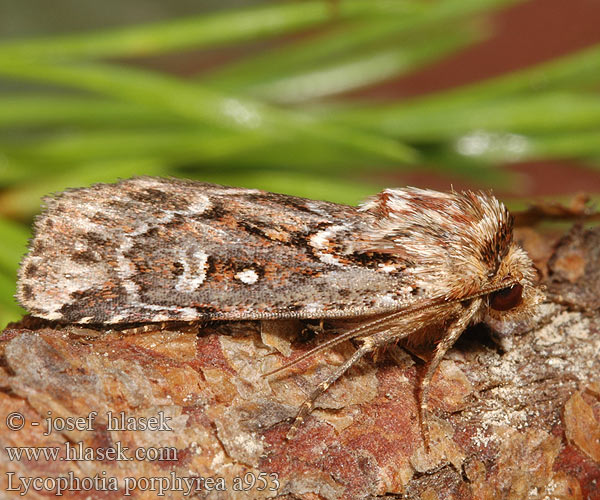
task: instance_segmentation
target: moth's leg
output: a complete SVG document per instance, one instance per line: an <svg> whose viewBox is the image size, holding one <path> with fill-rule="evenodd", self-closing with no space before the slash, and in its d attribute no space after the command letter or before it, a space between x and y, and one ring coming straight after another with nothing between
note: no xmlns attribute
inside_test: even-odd
<svg viewBox="0 0 600 500"><path fill-rule="evenodd" d="M324 320L320 319L318 325L314 325L309 323L305 324L303 331L304 332L310 332L314 334L323 334L325 331L324 324Z"/></svg>
<svg viewBox="0 0 600 500"><path fill-rule="evenodd" d="M481 306L482 302L482 298L476 298L466 307L464 312L450 327L443 338L437 345L433 356L427 364L425 373L421 381L420 388L420 421L425 449L429 451L430 437L428 418L428 405L430 386L431 381L443 357L456 341L468 325L475 314Z"/></svg>
<svg viewBox="0 0 600 500"><path fill-rule="evenodd" d="M313 409L317 399L336 381L349 369L366 354L390 341L388 336L385 331L381 333L365 338L361 346L355 351L353 355L349 358L332 373L327 379L320 383L310 395L308 399L303 402L295 419L291 427L286 436L288 440L292 440L305 419Z"/></svg>

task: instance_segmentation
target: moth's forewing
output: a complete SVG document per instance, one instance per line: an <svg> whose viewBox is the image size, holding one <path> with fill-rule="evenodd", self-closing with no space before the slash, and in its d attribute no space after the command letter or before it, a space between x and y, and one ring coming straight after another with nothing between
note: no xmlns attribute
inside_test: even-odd
<svg viewBox="0 0 600 500"><path fill-rule="evenodd" d="M353 251L351 242L373 225L373 216L352 207L247 189L233 188L191 181L140 177L113 184L100 184L87 188L70 190L46 200L46 210L36 220L34 237L19 272L18 299L34 316L74 323L130 323L178 320L283 318L295 317L316 318L357 316L395 310L414 302L414 289L410 287L402 260L399 256L387 253Z"/></svg>

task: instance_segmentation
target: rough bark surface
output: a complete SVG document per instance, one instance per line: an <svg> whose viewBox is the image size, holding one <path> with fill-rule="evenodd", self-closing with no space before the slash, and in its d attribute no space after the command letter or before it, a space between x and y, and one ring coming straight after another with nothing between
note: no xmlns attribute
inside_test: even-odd
<svg viewBox="0 0 600 500"><path fill-rule="evenodd" d="M575 228L551 248L531 230L520 235L542 272L549 298L529 325L496 343L483 327L469 328L444 360L432 386L433 446L431 454L425 454L417 422L416 388L423 365L419 358L394 345L374 359L364 360L320 398L318 405L292 442L284 440L289 422L308 393L355 348L349 344L340 345L272 378L261 378L261 374L333 336L333 331L308 336L297 322L249 322L210 324L197 331L164 331L136 334L41 325L29 319L6 329L0 337L0 498L18 498L29 478L69 477L73 488L77 480L96 477L98 488L87 491L63 491L63 498L157 498L161 484L165 498L183 498L187 488L182 477L194 488L188 495L198 498L223 499L293 498L312 499L358 499L380 497L418 499L600 499L600 231ZM121 415L141 428L145 422L163 421L163 430L110 430L109 416ZM9 457L6 446L57 449L57 457ZM47 498L53 482L31 482L26 498ZM164 449L161 459L135 459L134 450ZM101 457L100 451L121 446L128 461ZM97 411L95 418L60 431L67 418L85 417ZM7 416L22 414L23 429L9 431ZM65 460L74 449L88 453L87 460ZM47 434L46 419L51 417L58 428Z"/></svg>

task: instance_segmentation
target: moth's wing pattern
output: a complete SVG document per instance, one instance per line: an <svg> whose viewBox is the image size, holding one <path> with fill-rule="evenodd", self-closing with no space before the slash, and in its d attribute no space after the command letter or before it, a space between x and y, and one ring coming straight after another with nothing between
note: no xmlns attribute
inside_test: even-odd
<svg viewBox="0 0 600 500"><path fill-rule="evenodd" d="M46 200L47 209L36 220L34 237L19 272L18 299L34 316L75 323L133 323L175 320L348 317L397 310L413 302L418 292L410 286L401 259L389 253L360 253L352 250L352 242L374 224L373 216L352 207L247 189L234 188L185 180L140 177L113 184L99 184L88 188L69 190Z"/></svg>

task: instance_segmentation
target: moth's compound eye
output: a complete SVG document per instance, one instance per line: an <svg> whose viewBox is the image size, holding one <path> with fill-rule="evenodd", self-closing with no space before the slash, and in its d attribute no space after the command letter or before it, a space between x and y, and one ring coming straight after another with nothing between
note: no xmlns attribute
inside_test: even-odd
<svg viewBox="0 0 600 500"><path fill-rule="evenodd" d="M511 286L497 291L490 294L490 307L495 310L500 311L507 311L516 307L521 304L522 298L523 286L519 284L515 284Z"/></svg>

